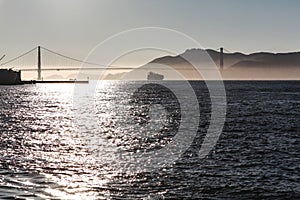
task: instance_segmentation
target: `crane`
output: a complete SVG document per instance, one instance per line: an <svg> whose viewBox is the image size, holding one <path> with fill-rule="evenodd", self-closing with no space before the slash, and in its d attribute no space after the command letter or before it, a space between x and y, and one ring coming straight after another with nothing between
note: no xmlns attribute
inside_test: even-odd
<svg viewBox="0 0 300 200"><path fill-rule="evenodd" d="M4 54L0 59L0 62L5 56Z"/></svg>

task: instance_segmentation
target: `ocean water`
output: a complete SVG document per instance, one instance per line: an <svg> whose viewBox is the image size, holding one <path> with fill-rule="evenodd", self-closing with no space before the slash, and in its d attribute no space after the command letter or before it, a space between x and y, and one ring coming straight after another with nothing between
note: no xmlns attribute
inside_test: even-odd
<svg viewBox="0 0 300 200"><path fill-rule="evenodd" d="M0 86L0 199L178 199L300 199L300 81L225 81L227 107L226 120L222 133L212 151L202 159L198 154L210 123L212 106L210 94L205 84L197 81L190 82L200 104L183 107L175 94L159 84L151 84L139 90L135 90L137 82L102 81L95 90L90 90L86 84L76 89L72 84L44 84L13 86ZM192 142L176 160L168 165L146 171L122 171L126 163L118 163L116 155L121 152L132 155L141 152L149 152L164 148L176 137L182 118L184 109L190 110L199 107L200 118L195 136ZM182 81L167 82L180 93L182 102L191 102L191 97L182 86ZM197 116L191 115L183 129L183 133L189 133ZM153 113L148 106L152 104L156 106ZM118 168L111 167L115 159ZM81 95L74 95L77 91ZM137 163L143 165L148 163Z"/></svg>

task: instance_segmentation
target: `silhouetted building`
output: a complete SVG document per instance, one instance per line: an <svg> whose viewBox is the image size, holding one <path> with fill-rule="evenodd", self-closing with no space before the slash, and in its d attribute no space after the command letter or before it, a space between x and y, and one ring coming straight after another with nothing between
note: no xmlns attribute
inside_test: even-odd
<svg viewBox="0 0 300 200"><path fill-rule="evenodd" d="M0 69L0 85L11 85L20 84L22 83L21 78L21 73L20 71L16 71L9 69L10 70L4 69Z"/></svg>

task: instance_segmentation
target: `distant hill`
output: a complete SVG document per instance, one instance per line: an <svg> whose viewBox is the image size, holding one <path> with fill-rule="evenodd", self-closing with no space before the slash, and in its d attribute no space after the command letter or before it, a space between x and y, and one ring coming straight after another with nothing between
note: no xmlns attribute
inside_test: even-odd
<svg viewBox="0 0 300 200"><path fill-rule="evenodd" d="M234 80L300 80L300 52L280 53L258 52L260 53L245 54L238 52L233 53L223 53L224 61L224 70L218 70L223 79ZM217 69L211 65L219 67L220 59L220 55L217 51L209 49L206 50L202 49L190 49L179 55L175 56L167 56L155 59L143 66L149 66L150 69L152 64L157 64L166 65L174 69L186 79L214 79L213 76L202 77L187 60L191 61L202 67L203 70ZM168 73L161 71L155 71L168 76ZM165 76L169 79L174 78L172 77Z"/></svg>
<svg viewBox="0 0 300 200"><path fill-rule="evenodd" d="M53 74L55 75L51 75L44 78L46 79L53 80L61 80L66 79L61 75Z"/></svg>
<svg viewBox="0 0 300 200"><path fill-rule="evenodd" d="M224 53L224 63L225 67L279 67L277 66L286 67L300 67L300 52L282 53L274 53L262 52L249 54L245 54L237 52L233 53ZM219 52L209 49L205 50L201 49L192 49L184 52L184 53L177 56L167 56L155 59L149 63L157 63L167 65L176 65L180 64L184 65L188 64L184 58L185 57L193 58L194 57L200 56L205 54L210 56L218 67L220 61L220 57ZM201 58L197 60L201 62ZM204 59L203 63L207 62Z"/></svg>
<svg viewBox="0 0 300 200"><path fill-rule="evenodd" d="M232 80L300 80L300 52L280 53L261 52L249 54L244 54L239 52L231 53L224 53L224 70L214 67L213 65L219 67L220 59L220 55L217 51L209 49L190 49L179 55L173 56L166 56L157 58L146 64L136 69L129 71L138 79L142 78L146 79L147 75L147 72L151 71L163 75L165 80L180 79L196 80L207 79L215 80L215 76L206 75L205 77L194 68L187 60L191 61L198 64L207 72L211 71L211 69L218 69L219 73L223 79ZM128 73L117 73L115 74L108 74L104 79L121 79L122 76ZM163 66L168 66L168 70L159 68L167 68Z"/></svg>

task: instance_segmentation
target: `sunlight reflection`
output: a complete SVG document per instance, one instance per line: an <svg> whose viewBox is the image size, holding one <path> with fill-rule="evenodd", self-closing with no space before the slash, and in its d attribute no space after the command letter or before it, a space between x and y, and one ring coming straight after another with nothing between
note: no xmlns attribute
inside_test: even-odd
<svg viewBox="0 0 300 200"><path fill-rule="evenodd" d="M39 116L39 125L31 125L31 128L37 130L32 132L30 140L26 140L26 144L31 147L31 152L27 155L27 159L33 160L37 158L43 162L40 171L47 181L51 183L44 191L52 197L64 199L88 199L93 198L100 194L90 189L96 186L100 187L106 184L110 181L111 177L107 172L102 173L100 178L99 173L103 170L89 152L90 150L82 139L77 133L72 121L72 104L74 84L37 84L35 88L37 95L32 101L36 104L40 106L39 113L35 116ZM102 91L109 87L109 83L103 82L97 86ZM105 192L101 195L105 196L110 195ZM88 88L88 83L82 87ZM109 114L105 117L109 118ZM54 121L57 123L52 123Z"/></svg>

